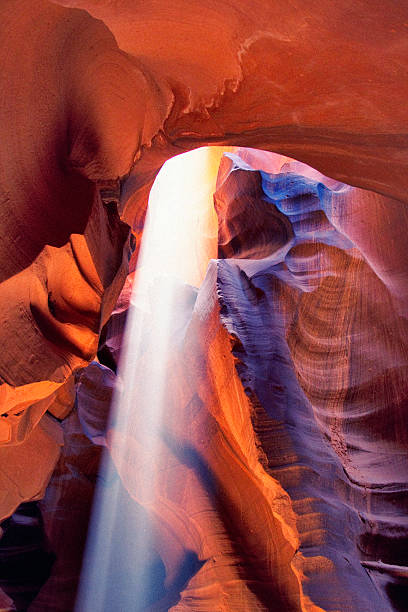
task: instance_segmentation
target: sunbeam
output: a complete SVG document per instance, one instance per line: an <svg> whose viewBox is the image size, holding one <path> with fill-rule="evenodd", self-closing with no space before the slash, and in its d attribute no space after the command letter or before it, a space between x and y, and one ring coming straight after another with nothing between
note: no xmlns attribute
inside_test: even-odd
<svg viewBox="0 0 408 612"><path fill-rule="evenodd" d="M203 280L209 260L217 256L217 220L212 201L220 158L225 148L203 148L174 158L166 163L157 178L150 194L148 211L132 296L119 373L120 382L114 399L107 439L108 449L103 464L90 528L79 593L76 605L76 612L100 612L112 609L113 601L116 610L142 610L156 595L150 591L160 590L160 584L148 573L158 571L152 555L154 537L145 511L135 503L130 504L122 484L145 510L153 507L156 494L156 455L160 452L163 409L169 399L167 395L168 360L173 346L181 340L190 318L199 286ZM124 579L123 572L129 577L121 590ZM122 559L118 546L128 558Z"/></svg>

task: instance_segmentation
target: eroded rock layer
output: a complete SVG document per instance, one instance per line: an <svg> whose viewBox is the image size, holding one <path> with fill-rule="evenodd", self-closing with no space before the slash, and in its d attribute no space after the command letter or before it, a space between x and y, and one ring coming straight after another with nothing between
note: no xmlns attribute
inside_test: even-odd
<svg viewBox="0 0 408 612"><path fill-rule="evenodd" d="M146 610L273 610L278 606L288 610L403 610L406 590L407 471L405 414L406 376L404 273L396 244L408 221L403 205L379 195L343 185L296 161L256 151L240 149L223 157L214 201L219 220L219 261L212 263L196 300L193 289L186 287L181 292L191 294L184 321L176 320L167 381L167 403L153 461L159 474L154 496L143 496L143 472L134 453L120 460L121 448L149 447L143 413L134 409L127 430L114 439L106 426L134 273L130 276L104 335L100 356L107 364L93 363L77 378L75 411L63 421L64 451L41 506L50 547L57 557L49 578L29 610L63 610L73 606L99 455L98 445L108 445L122 482L120 500L129 524L142 520L152 531L151 555L135 573ZM109 606L128 606L132 596L131 569L121 555L116 562L123 565L119 590L112 585ZM390 247L374 246L370 239L385 222L388 209L400 220L389 228ZM151 356L148 349L137 364L134 386L142 392ZM70 547L65 542L73 524L83 540ZM154 571L156 578L152 588L145 572Z"/></svg>
<svg viewBox="0 0 408 612"><path fill-rule="evenodd" d="M337 184L298 163L287 163L274 175L259 169L259 160L254 155L252 169L239 157L232 157L215 197L219 213L224 215L219 231L230 224L245 242L246 222L242 220L242 233L237 228L236 210L249 203L242 186L245 172L251 185L257 180L263 188L252 205L267 218L283 213L293 229L284 249L277 249L261 262L236 260L236 269L225 268L222 286L226 299L223 314L229 330L236 338L235 352L241 378L254 405L254 427L259 436L268 469L287 489L298 508L301 549L327 551L352 598L348 604L344 595L330 606L346 609L382 609L388 605L403 610L406 567L405 541L407 534L407 450L405 408L407 400L406 367L407 362L404 275L400 262L406 255L400 240L397 255L393 234L408 226L407 214L404 205L375 194ZM355 568L361 562L385 599L377 601L376 592L357 584L366 577ZM387 237L388 203L392 214L399 210L399 224L391 226ZM336 591L331 580L328 591L333 597ZM242 247L238 240L235 254L239 257ZM379 240L378 228L383 227L383 241ZM282 224L281 239L289 233ZM357 598L365 592L365 603ZM308 586L314 592L313 579ZM250 158L248 150L243 157Z"/></svg>
<svg viewBox="0 0 408 612"><path fill-rule="evenodd" d="M115 212L122 191L121 214L140 234L148 191L162 163L172 155L208 143L242 144L278 151L299 158L348 183L372 189L403 200L406 192L406 104L407 10L402 4L373 2L306 3L258 2L249 9L244 0L227 6L211 2L155 2L68 0L62 2L6 0L0 10L2 78L0 195L2 203L1 277L2 343L8 349L0 357L1 396L0 439L2 445L24 443L57 396L62 415L73 403L68 390L72 373L94 357L100 330L113 308L124 277L127 257L122 260L126 232ZM2 517L11 512L16 504L3 507Z"/></svg>
<svg viewBox="0 0 408 612"><path fill-rule="evenodd" d="M156 544L166 569L166 594L157 609L192 610L228 609L233 610L268 610L272 601L288 610L302 610L309 604L301 589L301 560L296 557L297 541L295 519L288 496L278 483L267 475L258 460L258 452L250 418L248 400L238 379L227 333L220 323L216 288L217 267L214 263L209 270L194 307L188 329L175 334L167 373L165 410L158 431L151 432L142 411L131 411L125 432L121 430L108 434L113 460L117 463L120 477L131 496L149 511L158 533ZM137 389L143 390L153 356L148 348L135 367L135 401L138 405ZM139 461L154 462L156 482L153 491L143 483L144 476ZM197 561L181 585L177 579L189 556ZM140 448L155 448L154 456L146 458ZM149 436L158 437L155 443L149 440ZM123 457L123 448L128 449Z"/></svg>
<svg viewBox="0 0 408 612"><path fill-rule="evenodd" d="M3 0L0 9L1 104L0 109L0 312L0 517L8 520L3 543L20 556L25 548L13 539L24 523L49 561L42 525L58 558L46 584L33 605L36 610L72 608L100 450L120 350L127 303L116 303L130 264L136 266L149 189L165 159L206 143L253 146L295 157L334 177L330 180L303 164L244 149L224 159L215 200L219 221L219 257L233 259L212 267L189 327L215 342L193 350L188 342L175 350L174 367L180 378L181 426L169 423L158 463L174 465L174 481L163 487L161 504L154 508L138 497L132 470L121 475L129 492L121 491L131 516L138 502L163 521L162 560L153 555L150 563L168 572L159 590L163 606L179 609L308 609L404 609L407 530L407 452L406 401L408 264L406 195L407 183L407 6L391 1L323 2L211 2L107 0ZM21 609L42 585L10 586L8 578L0 583ZM81 524L78 549L65 547L62 525L76 523ZM20 503L31 502L34 516L41 497L44 522L24 518ZM187 539L194 559L190 574L177 573L186 558ZM182 420L200 423L186 443ZM77 495L85 500L71 516L65 507ZM193 539L185 530L197 512L201 516ZM168 496L174 501L173 526L165 513ZM182 544L167 539L176 524ZM1 606L13 609L9 596L0 592ZM201 429L208 433L208 446L202 447ZM238 371L231 365L231 341ZM219 303L210 301L217 288Z"/></svg>

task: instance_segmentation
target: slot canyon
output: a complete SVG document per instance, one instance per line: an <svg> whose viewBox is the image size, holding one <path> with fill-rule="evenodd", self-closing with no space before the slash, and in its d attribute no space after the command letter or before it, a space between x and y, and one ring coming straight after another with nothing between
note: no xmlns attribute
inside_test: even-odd
<svg viewBox="0 0 408 612"><path fill-rule="evenodd" d="M322 612L403 612L408 610L408 415L408 145L408 4L396 0L0 0L0 317L0 612Z"/></svg>

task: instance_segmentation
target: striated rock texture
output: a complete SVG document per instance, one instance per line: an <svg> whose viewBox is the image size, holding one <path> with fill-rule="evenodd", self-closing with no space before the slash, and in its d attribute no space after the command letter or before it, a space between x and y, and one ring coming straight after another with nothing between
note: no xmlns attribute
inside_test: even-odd
<svg viewBox="0 0 408 612"><path fill-rule="evenodd" d="M403 609L406 568L406 363L407 269L406 234L407 146L407 6L392 1L274 2L238 0L231 5L210 0L142 3L131 0L79 0L63 1L3 0L0 7L1 104L0 109L0 313L0 517L7 520L23 502L38 502L57 467L43 503L44 527L60 559L37 605L53 607L64 569L72 564L63 601L72 606L82 543L63 560L59 528L52 516L74 493L60 485L91 468L93 479L99 455L91 441L104 441L98 418L108 410L104 399L89 391L89 406L104 405L102 412L74 409L79 371L95 359L102 328L99 358L112 372L97 373L100 366L92 364L95 388L112 388L125 310L120 303L106 328L129 268L136 262L150 186L163 162L173 155L207 143L256 147L296 157L334 178L328 179L293 161L283 170L274 157L246 152L225 160L215 202L220 221L219 257L235 259L219 265L211 288L218 287L220 303L206 323L216 320L226 355L230 350L224 325L232 336L246 398L228 356L219 362L222 374L236 383L243 412L236 416L225 397L203 401L204 421L217 421L206 460L225 495L216 509L208 492L202 495L217 523L232 515L233 526L223 524L204 555L198 535L192 545L201 566L183 594L177 580L168 601L179 598L178 606L220 605L225 583L226 606L291 607L319 605L326 608ZM269 541L250 503L251 494L260 500L258 508L282 553L265 550ZM84 539L93 486L77 490L88 502L78 509ZM284 391L267 382L264 400L261 381L284 371ZM295 397L300 410L274 414L281 392L287 408ZM24 607L40 586L34 581L15 605ZM170 577L178 566L168 549L161 552ZM242 509L254 533L233 522ZM206 560L220 550L225 556L210 571ZM303 483L303 473L319 475L310 491ZM275 442L283 422L294 436ZM232 444L231 474L223 470L230 457L224 438ZM266 340L274 327L280 330L275 344ZM179 478L184 479L183 461L175 457ZM15 547L11 530L16 519L9 519L10 551ZM246 435L233 434L240 417ZM202 383L210 394L216 375ZM241 544L231 552L228 547L236 536ZM234 494L228 488L235 479L240 485ZM377 590L365 585L368 573ZM79 386L86 396L86 374ZM284 499L282 514L274 498ZM194 488L204 486L193 474ZM13 591L5 578L4 592ZM6 594L3 606L12 607Z"/></svg>
<svg viewBox="0 0 408 612"><path fill-rule="evenodd" d="M61 5L82 8L105 23L113 33L119 45L142 71L148 81L155 84L153 107L148 115L160 122L150 151L144 150L139 164L140 185L154 158L175 148L180 149L202 142L226 142L277 151L302 160L345 182L405 198L406 185L402 170L407 164L405 139L407 112L404 102L406 91L408 10L404 3L342 0L336 3L315 1L274 2L237 0L229 3L176 0L170 4L164 0L147 3L131 0L58 0Z"/></svg>
<svg viewBox="0 0 408 612"><path fill-rule="evenodd" d="M142 414L136 409L118 447L110 447L121 478L131 497L149 512L165 574L152 610L237 610L312 609L365 611L404 610L407 592L407 445L404 406L407 398L405 328L401 235L408 222L403 204L337 182L300 163L284 158L246 149L224 156L214 200L219 217L219 256L228 258L213 263L201 288L185 332L175 332L167 383L167 402L163 429L154 459L160 475L154 497L143 497L143 472L132 454L121 464L120 447L149 446ZM382 249L370 239L385 222L388 209L400 219L389 230L390 246ZM149 353L138 362L135 387L142 389ZM253 219L259 230L255 233L247 226ZM116 592L112 597L112 607L121 601Z"/></svg>
<svg viewBox="0 0 408 612"><path fill-rule="evenodd" d="M138 236L143 223L148 190L162 163L172 155L208 143L244 144L277 151L296 157L343 181L404 200L406 189L406 106L407 8L402 4L378 2L301 3L259 2L249 8L244 0L227 6L212 2L154 2L73 0L59 3L42 0L5 0L0 7L2 86L0 163L1 167L2 237L0 249L0 303L2 314L1 341L7 348L0 357L1 396L0 439L2 445L24 444L50 405L59 404L58 415L65 415L72 403L69 378L95 356L100 329L108 318L124 280L127 257L127 231L115 211L121 194L121 218L133 225ZM2 517L12 513L15 502L3 506ZM2 490L7 491L5 471L2 467ZM50 470L56 455L49 454Z"/></svg>
<svg viewBox="0 0 408 612"><path fill-rule="evenodd" d="M162 610L268 610L272 604L288 610L317 609L301 591L302 557L296 554L298 543L294 516L289 497L279 484L268 476L259 462L256 442L250 419L250 405L237 376L227 331L221 326L217 293L217 265L213 263L199 292L187 331L179 327L173 338L166 379L166 403L159 430L150 430L143 413L137 410L131 411L125 432L119 429L113 439L110 431L107 436L113 460L117 465L119 474L130 495L149 512L156 535L155 544L166 569L165 594L155 605ZM135 368L136 406L138 388L142 394L152 357L146 350ZM154 491L144 486L145 471L141 467L144 460L152 461L157 469ZM152 457L137 454L138 447L155 449ZM130 449L123 458L122 448Z"/></svg>
<svg viewBox="0 0 408 612"><path fill-rule="evenodd" d="M299 163L286 163L276 175L264 171L254 155L252 169L239 156L230 156L214 201L221 217L220 236L234 236L237 258L246 246L247 228L240 206L255 208L254 216L265 214L265 221L282 213L291 225L292 235L282 222L280 236L274 238L275 245L286 238L286 250L274 249L263 262L235 261L236 267L220 268L222 316L236 343L233 350L242 382L254 406L253 423L264 453L267 469L293 498L302 547L309 554L317 549L333 561L350 600L343 593L337 601L335 582L331 580L323 607L330 609L404 609L407 592L407 557L406 553L408 494L407 431L405 413L408 392L406 374L407 370L405 272L400 263L405 257L405 246L399 237L408 224L405 205L375 194L335 183ZM375 592L359 585L358 558L384 599L378 600ZM308 584L310 593L322 597L322 584L315 590L313 578ZM256 183L258 197L249 202L248 194ZM389 212L400 222L388 226ZM261 232L257 240L267 245ZM242 157L252 158L247 150ZM381 226L384 240L379 240Z"/></svg>
<svg viewBox="0 0 408 612"><path fill-rule="evenodd" d="M58 457L62 436L58 423L42 416L49 410L58 420L67 415L74 401L73 373L92 359L97 349L100 328L109 317L127 273L128 227L120 221L116 209L119 195L117 176L127 170L132 158L128 156L125 163L114 162L106 173L96 169L99 146L89 133L85 136L81 117L85 107L90 116L92 103L83 103L89 94L98 95L95 83L86 85L85 71L100 37L107 36L112 55L119 52L107 29L85 13L65 10L50 3L6 2L1 5L1 28L2 102L0 112L0 161L1 165L0 188L1 207L0 286L1 329L0 384L0 517L8 517L21 502L41 498ZM88 171L79 168L90 145L95 172L91 181ZM35 466L33 479L29 466Z"/></svg>
<svg viewBox="0 0 408 612"><path fill-rule="evenodd" d="M408 222L403 204L341 184L300 163L246 148L224 156L214 200L219 217L219 260L213 263L184 324L175 326L166 386L167 406L153 459L159 474L154 495L144 494L142 467L133 453L121 460L121 448L150 447L143 413L133 410L128 427L113 446L102 417L111 393L113 372L95 363L85 371L78 388L78 413L88 437L108 444L122 481L132 501L122 492L127 520L134 521L144 507L153 530L152 555L147 566L156 568L156 585L145 594L145 609L158 610L328 610L368 611L404 610L407 592L407 449L404 404L407 394L404 366L406 358L404 304L400 263L392 244ZM146 586L145 569L135 564L122 567L119 589L110 584L110 607L129 607L134 585L128 574L131 569ZM390 248L374 249L369 238L384 221L389 206L400 220L389 229ZM142 390L150 356L148 352L137 362L135 388ZM121 345L119 328L113 323L115 346ZM128 292L125 288L118 309L123 312ZM248 225L253 218L259 229L255 234Z"/></svg>

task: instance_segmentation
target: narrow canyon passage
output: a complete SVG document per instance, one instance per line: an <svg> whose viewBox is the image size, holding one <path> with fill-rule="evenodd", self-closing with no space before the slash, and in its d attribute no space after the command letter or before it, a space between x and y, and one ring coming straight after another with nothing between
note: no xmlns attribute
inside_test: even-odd
<svg viewBox="0 0 408 612"><path fill-rule="evenodd" d="M119 377L121 387L106 438L113 460L103 486L84 569L77 610L106 610L117 604L124 609L225 610L321 609L328 610L399 610L403 604L405 557L400 553L406 503L406 456L396 439L403 441L403 420L394 425L399 411L389 410L389 359L396 360L396 348L387 357L385 345L401 329L400 300L385 287L358 247L368 244L349 219L347 199L359 198L353 214L366 214L366 207L383 206L382 197L345 186L300 163L280 156L244 148L224 152L204 149L172 161L153 192L133 287L132 308ZM369 441L382 409L390 422L372 447ZM385 396L379 396L378 376L385 377ZM397 395L403 403L406 391L401 378ZM132 542L121 555L121 536ZM213 204L217 159L221 160ZM170 215L160 217L163 198ZM407 354L399 336L400 360ZM336 207L334 199L342 197L342 207ZM388 269L388 278L392 288L393 270Z"/></svg>
<svg viewBox="0 0 408 612"><path fill-rule="evenodd" d="M205 612L291 611L374 612L407 611L408 478L407 383L408 258L407 157L408 5L392 0L171 0L1 0L0 7L0 608L4 612L178 611Z"/></svg>
<svg viewBox="0 0 408 612"><path fill-rule="evenodd" d="M40 589L29 606L30 612L75 609L79 611L130 610L352 610L361 611L404 610L407 560L405 555L407 488L405 404L406 400L406 317L404 252L400 241L408 222L404 205L380 195L344 185L301 163L279 155L245 148L206 148L181 156L164 166L152 191L141 244L137 223L127 282L101 337L97 360L81 370L76 381L74 411L63 420L64 450L40 505L48 542L36 540L44 573L38 577ZM22 506L5 525L4 564L17 532L35 525ZM79 527L89 538L82 566L80 589L76 597L83 545L67 542ZM22 610L26 600L6 578L2 586ZM372 240L385 225L389 240L386 246ZM95 479L98 484L89 529L87 525ZM100 448L105 448L105 458L97 475ZM386 224L391 214L400 222Z"/></svg>

